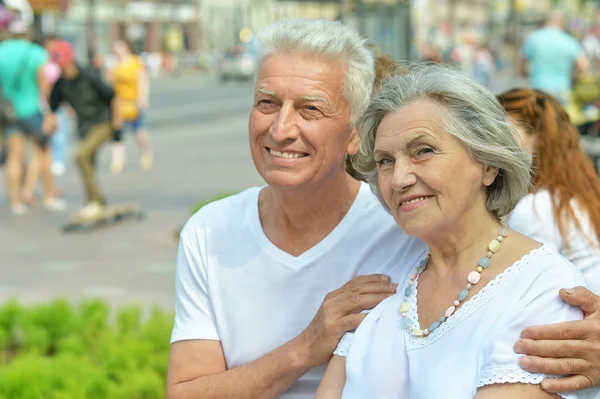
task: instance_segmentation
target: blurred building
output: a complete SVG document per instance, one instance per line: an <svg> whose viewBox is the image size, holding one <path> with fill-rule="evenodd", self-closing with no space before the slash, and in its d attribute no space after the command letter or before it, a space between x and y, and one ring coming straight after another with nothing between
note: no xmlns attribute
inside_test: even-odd
<svg viewBox="0 0 600 399"><path fill-rule="evenodd" d="M74 44L80 57L84 58L90 48L102 54L110 53L112 44L117 38L125 38L130 40L139 52L177 52L198 50L200 46L201 34L199 21L198 4L196 0L71 0L68 9L57 20L55 32Z"/></svg>

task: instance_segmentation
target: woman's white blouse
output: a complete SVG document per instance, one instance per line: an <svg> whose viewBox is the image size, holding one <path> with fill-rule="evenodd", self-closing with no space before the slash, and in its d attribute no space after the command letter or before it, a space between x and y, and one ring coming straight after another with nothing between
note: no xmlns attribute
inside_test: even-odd
<svg viewBox="0 0 600 399"><path fill-rule="evenodd" d="M581 273L555 251L544 245L528 254L503 272L459 308L453 316L427 337L418 338L402 328L399 309L404 299L405 281L399 286L397 294L389 298L372 310L356 331L345 335L334 353L346 357L346 383L343 394L343 399L418 399L445 398L454 399L473 398L479 388L489 384L510 383L538 384L547 376L526 372L519 367L520 355L514 352L513 348L524 327L581 319L582 311L563 302L558 295L559 288L585 284ZM418 279L409 299L411 311L408 316L414 321L413 328L420 328L416 311L418 286ZM595 398L599 391L595 389L580 393L562 396L566 398Z"/></svg>
<svg viewBox="0 0 600 399"><path fill-rule="evenodd" d="M536 240L548 245L574 264L583 274L588 284L589 289L600 296L600 243L586 211L580 207L575 200L570 201L580 225L579 229L574 222L565 223L566 231L566 240L561 237L554 215L551 196L547 190L542 190L532 194L527 195L519 202L509 218L509 226L513 229ZM594 244L589 244L591 239Z"/></svg>

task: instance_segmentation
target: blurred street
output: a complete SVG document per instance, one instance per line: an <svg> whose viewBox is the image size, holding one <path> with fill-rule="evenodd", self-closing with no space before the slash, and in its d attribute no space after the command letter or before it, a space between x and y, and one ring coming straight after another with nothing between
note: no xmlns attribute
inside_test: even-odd
<svg viewBox="0 0 600 399"><path fill-rule="evenodd" d="M193 205L220 192L239 190L262 183L261 179L255 171L247 147L247 119L252 97L252 82L222 84L211 78L187 76L175 79L162 78L153 82L151 109L148 118L157 163L151 172L141 172L138 167L138 155L132 136L128 135L127 167L123 175L116 176L109 173L110 147L103 148L100 160L101 181L112 203L139 201L148 215L144 221L127 221L87 233L81 232L65 235L59 230L69 215L47 213L39 209L24 217L16 218L10 215L5 202L0 205L0 277L0 303L13 296L26 303L44 301L59 296L75 299L86 297L104 297L114 306L132 303L157 304L170 311L173 305L173 276L177 246L174 231L186 221ZM64 189L72 212L82 204L80 178L71 162L67 175L58 179L59 186ZM505 70L494 79L494 92L510 87L510 71ZM7 201L3 192L1 201Z"/></svg>
<svg viewBox="0 0 600 399"><path fill-rule="evenodd" d="M1 193L0 216L0 303L13 296L25 303L44 301L59 296L75 299L83 297L102 297L115 306L133 303L156 304L170 310L173 304L173 275L177 245L173 232L186 221L194 204L222 191L237 190L262 182L255 172L247 149L246 130L251 84L223 85L191 77L173 81L159 81L154 85L153 106L149 119L156 160L155 168L149 172L139 171L137 150L132 137L128 136L127 168L122 176L110 175L110 147L105 147L100 156L100 179L112 203L139 201L147 215L143 221L127 221L90 232L80 232L64 235L60 229L68 214L50 214L39 208L24 217L12 217L7 209L5 192ZM59 186L64 189L72 212L82 204L81 184L74 165L70 162L67 175L58 179Z"/></svg>

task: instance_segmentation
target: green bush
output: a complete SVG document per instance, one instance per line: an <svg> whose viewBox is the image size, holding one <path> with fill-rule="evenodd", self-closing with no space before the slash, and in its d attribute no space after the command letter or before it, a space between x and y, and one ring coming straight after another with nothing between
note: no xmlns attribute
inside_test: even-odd
<svg viewBox="0 0 600 399"><path fill-rule="evenodd" d="M223 192L225 193L220 193L204 201L200 202L196 204L192 207L191 212L192 215L199 211L201 208L207 205L212 202L229 197L230 196L237 194L237 192ZM182 229L183 229L183 225L182 227L177 228L174 233L175 238L178 239Z"/></svg>
<svg viewBox="0 0 600 399"><path fill-rule="evenodd" d="M65 300L60 299L47 304L25 307L13 300L0 306L0 399L153 399L164 398L168 360L170 334L173 324L173 316L155 308L145 321L139 307L130 307L119 310L112 322L108 305L102 301L94 300L86 301L75 307Z"/></svg>
<svg viewBox="0 0 600 399"><path fill-rule="evenodd" d="M205 201L198 203L192 207L192 212L190 213L194 214L200 210L200 209L206 205L207 205L212 202L226 198L233 195L237 194L237 192L227 192L223 193L220 193L213 197L212 197Z"/></svg>

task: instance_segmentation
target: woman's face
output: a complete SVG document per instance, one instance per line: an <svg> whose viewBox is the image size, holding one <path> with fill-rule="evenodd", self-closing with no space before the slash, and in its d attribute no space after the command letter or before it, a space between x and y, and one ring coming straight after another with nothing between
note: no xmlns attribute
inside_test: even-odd
<svg viewBox="0 0 600 399"><path fill-rule="evenodd" d="M458 221L466 217L477 223L476 219L485 213L486 188L491 185L497 175L497 169L484 166L472 159L464 145L456 138L445 131L441 116L443 108L429 100L420 100L396 112L386 115L378 128L375 143L375 160L378 166L378 178L381 194L398 224L407 234L423 238L432 237L454 228Z"/></svg>
<svg viewBox="0 0 600 399"><path fill-rule="evenodd" d="M521 146L523 148L530 154L534 154L535 142L535 135L532 130L532 129L528 127L516 119L512 119L515 124L517 133L517 141Z"/></svg>
<svg viewBox="0 0 600 399"><path fill-rule="evenodd" d="M119 40L118 40L114 43L113 47L113 51L118 57L122 57L126 55L128 53L128 49L126 45L123 41Z"/></svg>

